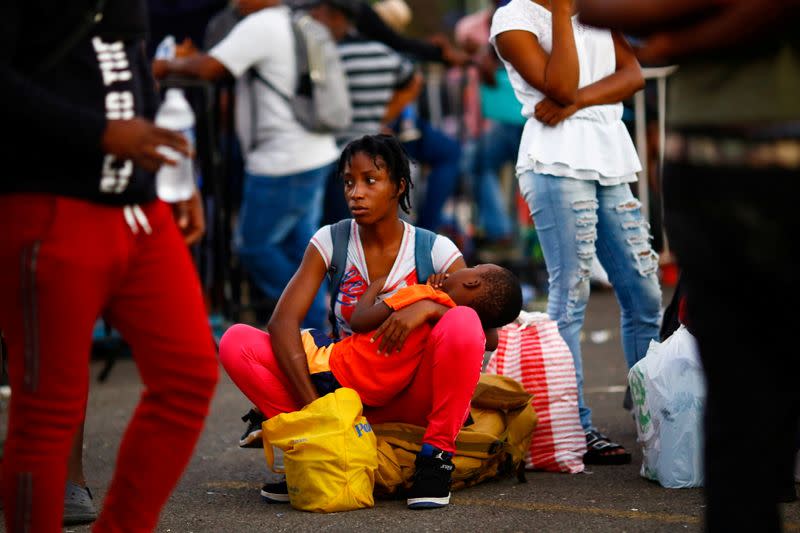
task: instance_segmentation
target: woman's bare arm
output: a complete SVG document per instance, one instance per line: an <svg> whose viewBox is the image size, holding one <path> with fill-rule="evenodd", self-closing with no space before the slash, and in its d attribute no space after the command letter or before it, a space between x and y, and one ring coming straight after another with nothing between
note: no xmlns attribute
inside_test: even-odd
<svg viewBox="0 0 800 533"><path fill-rule="evenodd" d="M614 73L596 82L581 88L578 92L576 104L581 108L597 105L617 103L627 99L645 86L641 68L632 48L625 38L618 32L612 32L616 64L616 69Z"/></svg>
<svg viewBox="0 0 800 533"><path fill-rule="evenodd" d="M633 35L647 35L653 32L675 27L720 8L724 4L719 0L649 0L644 2L639 0L578 0L579 17L582 22L592 25L611 28Z"/></svg>
<svg viewBox="0 0 800 533"><path fill-rule="evenodd" d="M309 309L326 273L325 263L319 252L313 245L309 244L299 268L280 297L268 326L273 351L280 367L293 386L296 399L303 405L309 404L320 396L311 382L306 355L300 337L300 329L302 321Z"/></svg>
<svg viewBox="0 0 800 533"><path fill-rule="evenodd" d="M373 342L380 340L378 353L390 353L395 350L399 352L409 334L415 329L425 323L435 324L449 308L431 300L421 300L397 311L393 311L374 333L372 337Z"/></svg>
<svg viewBox="0 0 800 533"><path fill-rule="evenodd" d="M572 4L570 0L553 0L552 5L552 49L549 55L544 51L535 35L524 30L514 30L501 33L495 38L499 54L513 65L527 83L562 105L572 105L577 97L580 72L571 18L572 14Z"/></svg>
<svg viewBox="0 0 800 533"><path fill-rule="evenodd" d="M181 57L169 60L157 59L152 62L153 75L157 79L163 78L170 74L180 75L212 81L227 78L232 78L231 74L223 64L215 58L205 53L198 53L187 57Z"/></svg>
<svg viewBox="0 0 800 533"><path fill-rule="evenodd" d="M637 57L646 64L662 64L733 47L746 47L757 40L793 30L800 13L800 2L792 0L651 0L644 2L633 0L578 0L581 12L580 18L587 23L619 30L627 33L646 37L645 41L636 51Z"/></svg>
<svg viewBox="0 0 800 533"><path fill-rule="evenodd" d="M390 101L387 105L381 123L387 125L398 117L403 109L409 104L417 100L424 83L424 79L420 73L415 73L408 83L403 87L395 90Z"/></svg>
<svg viewBox="0 0 800 533"><path fill-rule="evenodd" d="M644 80L640 66L632 48L622 35L613 31L612 36L614 43L616 66L615 72L608 76L578 90L576 101L571 106L564 106L551 99L547 98L536 104L534 112L534 117L541 122L551 126L555 126L582 108L598 105L617 103L625 100L644 87Z"/></svg>

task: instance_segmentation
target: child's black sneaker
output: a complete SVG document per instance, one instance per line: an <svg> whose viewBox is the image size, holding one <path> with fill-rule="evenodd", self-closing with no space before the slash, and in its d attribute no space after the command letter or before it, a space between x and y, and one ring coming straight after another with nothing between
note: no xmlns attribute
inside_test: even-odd
<svg viewBox="0 0 800 533"><path fill-rule="evenodd" d="M407 504L409 509L427 509L440 508L449 504L450 496L451 477L454 469L452 458L452 453L445 452L428 444L424 444L415 461L415 472L413 478L413 483L408 495Z"/></svg>
<svg viewBox="0 0 800 533"><path fill-rule="evenodd" d="M252 409L242 417L242 421L247 422L248 426L239 441L239 446L242 448L263 448L262 431L262 424L266 419L263 414L253 409Z"/></svg>
<svg viewBox="0 0 800 533"><path fill-rule="evenodd" d="M287 484L285 478L278 482L265 484L261 490L261 495L263 499L269 503L289 503L289 497Z"/></svg>

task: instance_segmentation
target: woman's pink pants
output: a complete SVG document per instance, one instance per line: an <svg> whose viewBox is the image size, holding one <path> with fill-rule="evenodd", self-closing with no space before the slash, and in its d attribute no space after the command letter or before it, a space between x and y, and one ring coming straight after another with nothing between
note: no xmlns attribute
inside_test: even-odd
<svg viewBox="0 0 800 533"><path fill-rule="evenodd" d="M423 441L447 452L455 451L455 439L469 412L470 401L479 378L485 349L485 337L477 314L470 307L457 307L447 311L432 330L416 373L409 385L386 406L366 409L365 413L370 423L401 422L427 427ZM268 417L299 410L302 406L292 395L292 387L279 366L272 349L269 333L246 325L238 324L231 327L221 339L219 354L222 364L236 385Z"/></svg>

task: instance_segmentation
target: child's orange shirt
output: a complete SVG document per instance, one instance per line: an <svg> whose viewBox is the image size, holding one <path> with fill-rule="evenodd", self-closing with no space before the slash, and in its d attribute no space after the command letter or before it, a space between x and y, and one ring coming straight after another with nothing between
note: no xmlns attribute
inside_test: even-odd
<svg viewBox="0 0 800 533"><path fill-rule="evenodd" d="M330 370L341 385L357 391L364 405L375 407L385 405L408 385L415 374L424 351L432 326L426 323L412 331L407 338L401 350L390 354L377 353L381 340L371 341L373 332L354 334L340 341L325 347L318 347L312 335L307 333L302 336L311 374ZM449 307L457 306L448 295L427 285L420 285L405 287L383 302L396 311L420 300L431 300Z"/></svg>

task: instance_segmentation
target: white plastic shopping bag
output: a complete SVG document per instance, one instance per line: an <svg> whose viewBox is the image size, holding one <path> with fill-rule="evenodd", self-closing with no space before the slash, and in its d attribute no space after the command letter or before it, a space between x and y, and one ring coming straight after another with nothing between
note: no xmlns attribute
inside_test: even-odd
<svg viewBox="0 0 800 533"><path fill-rule="evenodd" d="M642 447L644 456L641 472L641 476L657 481L663 486L669 488L699 487L703 485L703 415L706 392L705 379L695 339L683 325L662 343L652 341L646 356L631 369L628 377L632 395L639 443Z"/></svg>

